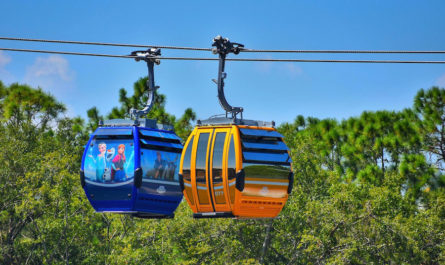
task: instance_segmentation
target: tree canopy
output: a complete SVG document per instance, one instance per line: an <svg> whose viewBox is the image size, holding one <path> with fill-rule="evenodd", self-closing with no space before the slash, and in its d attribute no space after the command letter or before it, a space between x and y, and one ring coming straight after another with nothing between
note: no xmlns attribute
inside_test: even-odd
<svg viewBox="0 0 445 265"><path fill-rule="evenodd" d="M445 264L445 179L443 170L445 89L436 87L419 91L415 98L413 107L400 111L363 112L360 116L342 120L297 116L295 121L280 125L278 129L284 136L292 157L295 176L293 192L279 217L273 220L193 219L186 203L182 201L173 220L143 220L124 215L95 213L83 192L78 175L82 153L89 134L103 117L96 108L89 109L87 123L78 117L64 117L64 104L42 90L19 84L4 85L0 82L0 205L0 264L89 264L93 263L120 264L395 264ZM196 114L189 108L179 120L165 110L166 97L160 94L149 117L174 126L179 136L186 140ZM125 89L120 90L120 105L112 110L106 118L123 118L131 107L141 108L145 101L143 94L146 79L140 79L135 83L133 96L128 96Z"/></svg>

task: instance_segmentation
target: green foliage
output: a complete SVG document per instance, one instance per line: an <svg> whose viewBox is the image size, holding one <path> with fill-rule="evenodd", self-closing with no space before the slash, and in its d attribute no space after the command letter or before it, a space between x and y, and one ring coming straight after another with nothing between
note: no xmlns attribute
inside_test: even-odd
<svg viewBox="0 0 445 265"><path fill-rule="evenodd" d="M29 123L34 122L40 125L40 127L46 127L49 121L55 118L61 113L65 111L64 105L56 101L54 97L45 93L40 89L33 89L26 85L22 85L15 83L6 88L1 82L0 85L0 118L3 120L15 125L25 121Z"/></svg>
<svg viewBox="0 0 445 265"><path fill-rule="evenodd" d="M275 220L191 219L191 211L185 201L180 204L174 220L143 220L124 215L94 213L83 192L78 175L83 147L88 137L88 131L94 129L102 118L97 109L90 110L87 126L81 118L58 118L64 106L40 90L14 84L8 87L0 83L0 147L0 264L236 264L445 264L445 180L440 152L443 114L443 89L435 88L418 92L414 110L365 112L360 116L341 121L298 116L293 123L282 124L279 129L290 149L295 177L294 189L282 213ZM165 97L160 96L151 117L173 125L177 133L185 139L191 128L190 121L195 119L195 114L189 108L179 120L165 112ZM127 98L125 90L121 90L121 107L114 109L108 118L123 118L131 106L142 107L145 79L135 83L135 96Z"/></svg>
<svg viewBox="0 0 445 265"><path fill-rule="evenodd" d="M415 113L419 115L421 120L419 124L420 129L421 127L424 144L424 151L432 153L435 157L435 164L442 169L445 161L445 90L437 87L433 87L426 91L422 89L417 93L414 102L414 107Z"/></svg>

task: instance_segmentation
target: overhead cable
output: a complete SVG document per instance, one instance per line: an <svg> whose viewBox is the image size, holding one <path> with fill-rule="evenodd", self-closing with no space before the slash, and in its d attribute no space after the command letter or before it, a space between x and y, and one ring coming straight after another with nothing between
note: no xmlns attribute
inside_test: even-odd
<svg viewBox="0 0 445 265"><path fill-rule="evenodd" d="M227 61L240 61L251 62L307 62L330 63L395 63L418 64L445 64L445 61L438 61L400 60L338 60L324 59L320 60L316 59L281 59L259 58L226 58ZM25 52L41 53L58 54L70 55L93 56L101 57L124 58L133 58L131 59L141 58L140 56L124 55L101 54L93 53L86 53L72 52L58 51L40 50L26 49L4 48L0 48L0 50L8 51ZM220 59L216 58L209 58L187 57L152 57L160 60L179 60L202 61L216 61Z"/></svg>
<svg viewBox="0 0 445 265"><path fill-rule="evenodd" d="M120 58L137 58L137 56L127 55L118 55L106 54L86 53L72 52L60 51L40 50L29 49L25 49L5 48L0 48L0 50L10 51L23 52L43 53L54 54L74 55L89 56L107 57Z"/></svg>
<svg viewBox="0 0 445 265"><path fill-rule="evenodd" d="M413 50L278 50L256 49L249 49L243 48L240 52L248 52L255 53L253 52L264 53L330 53L345 54L349 53L356 54L445 54L445 51L435 50L437 51ZM167 49L189 50L204 51L212 51L212 48L185 47L175 46L147 45L137 44L113 43L94 42L76 41L52 40L40 39L26 38L4 37L0 37L0 40L24 41L33 42L57 43L66 44L96 45L122 47L156 48Z"/></svg>
<svg viewBox="0 0 445 265"><path fill-rule="evenodd" d="M133 44L111 43L94 42L74 41L52 40L39 39L21 38L4 37L0 37L0 40L9 40L20 41L39 42L54 43L71 44L94 45L109 46L124 47L128 47L151 48L172 49L187 50L210 51L211 51L211 48L205 48L187 47L169 46L151 45Z"/></svg>
<svg viewBox="0 0 445 265"><path fill-rule="evenodd" d="M247 52L270 53L326 53L349 54L445 54L445 51L422 51L416 50L418 51L402 50L270 50L248 49L242 49L241 52Z"/></svg>

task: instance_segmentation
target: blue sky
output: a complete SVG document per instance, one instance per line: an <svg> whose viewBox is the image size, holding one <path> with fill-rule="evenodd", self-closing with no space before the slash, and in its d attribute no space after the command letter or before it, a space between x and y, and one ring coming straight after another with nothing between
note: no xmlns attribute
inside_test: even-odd
<svg viewBox="0 0 445 265"><path fill-rule="evenodd" d="M213 37L219 34L252 49L339 49L370 50L445 50L445 2L439 1L218 1L55 1L19 1L0 1L0 36L32 38L205 47L210 47ZM358 115L366 110L399 110L411 106L417 90L437 85L445 87L445 65L290 63L227 62L226 97L231 105L245 107L244 118L281 122L292 121L298 115L342 119ZM133 82L146 74L145 64L127 59L119 59L8 52L0 52L0 80L7 84L18 82L39 86L51 93L68 106L68 115L85 117L87 108L97 106L104 115L118 104L118 90L124 86L131 94ZM211 80L217 76L217 62L164 61L156 69L156 80L161 92L167 96L167 111L179 117L187 107L192 107L201 119L223 112L216 98L216 87ZM406 59L445 60L445 55L380 55L242 54L236 57L330 59ZM129 54L133 49L0 41L0 47L41 49L124 54ZM188 51L162 50L164 56L193 56L212 57L211 53Z"/></svg>

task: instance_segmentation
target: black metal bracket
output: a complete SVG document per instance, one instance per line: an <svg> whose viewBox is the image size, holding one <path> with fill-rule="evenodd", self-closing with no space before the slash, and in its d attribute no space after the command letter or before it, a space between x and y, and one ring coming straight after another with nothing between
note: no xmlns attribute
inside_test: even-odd
<svg viewBox="0 0 445 265"><path fill-rule="evenodd" d="M218 88L218 98L220 103L222 107L226 112L226 118L228 118L228 114L231 113L231 117L229 118L235 119L239 112L242 120L242 116L243 108L241 107L232 107L227 101L224 94L224 80L228 75L224 72L226 56L230 53L234 53L235 55L239 54L244 47L244 45L239 43L231 42L227 38L223 38L219 35L213 39L213 47L212 52L215 54L219 54L219 67L217 84Z"/></svg>
<svg viewBox="0 0 445 265"><path fill-rule="evenodd" d="M80 170L80 179L82 187L84 187L86 183L85 180L85 175L83 170Z"/></svg>
<svg viewBox="0 0 445 265"><path fill-rule="evenodd" d="M179 183L181 191L183 192L185 188L183 176L182 174L178 174L179 176Z"/></svg>
<svg viewBox="0 0 445 265"><path fill-rule="evenodd" d="M236 189L237 189L242 192L244 190L245 184L245 174L244 169L242 169L236 173L236 181L235 185Z"/></svg>
<svg viewBox="0 0 445 265"><path fill-rule="evenodd" d="M133 51L130 56L136 56L135 60L138 61L142 60L147 63L148 71L148 80L146 85L148 93L148 99L146 105L143 110L139 110L132 108L130 111L130 115L135 119L135 123L138 123L138 118L148 114L152 107L154 102L154 94L155 90L159 88L159 86L155 86L154 71L154 64L160 65L160 61L157 57L161 55L161 50L157 48L152 48L147 50L141 51Z"/></svg>
<svg viewBox="0 0 445 265"><path fill-rule="evenodd" d="M289 181L287 193L290 194L292 192L294 181L294 173L292 172L290 172L288 177Z"/></svg>
<svg viewBox="0 0 445 265"><path fill-rule="evenodd" d="M134 175L134 185L137 187L135 188L140 188L142 186L142 182L143 174L142 168L137 168L136 170L135 168Z"/></svg>

